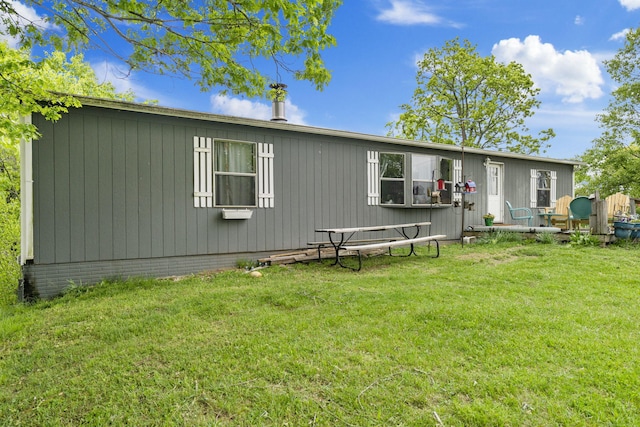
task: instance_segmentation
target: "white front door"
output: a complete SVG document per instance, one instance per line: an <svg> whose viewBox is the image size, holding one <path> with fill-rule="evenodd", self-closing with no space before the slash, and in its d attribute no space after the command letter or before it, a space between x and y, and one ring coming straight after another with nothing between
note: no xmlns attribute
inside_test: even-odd
<svg viewBox="0 0 640 427"><path fill-rule="evenodd" d="M495 215L494 222L500 223L504 221L504 207L505 203L504 198L503 182L504 178L504 165L501 163L487 162L487 212Z"/></svg>

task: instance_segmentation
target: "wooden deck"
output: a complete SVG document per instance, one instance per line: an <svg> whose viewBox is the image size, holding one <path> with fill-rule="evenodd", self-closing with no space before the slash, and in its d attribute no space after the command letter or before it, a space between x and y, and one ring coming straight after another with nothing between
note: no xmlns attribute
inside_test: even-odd
<svg viewBox="0 0 640 427"><path fill-rule="evenodd" d="M506 224L494 224L493 226L477 225L468 226L462 235L465 237L481 237L487 233L502 231L507 232L513 232L522 233L525 238L530 239L535 239L537 234L547 232L555 234L556 239L561 243L569 242L574 230L561 229L556 227L532 227L520 225ZM593 235L599 238L602 244L614 243L617 240L613 233ZM589 233L588 229L581 229L581 233Z"/></svg>

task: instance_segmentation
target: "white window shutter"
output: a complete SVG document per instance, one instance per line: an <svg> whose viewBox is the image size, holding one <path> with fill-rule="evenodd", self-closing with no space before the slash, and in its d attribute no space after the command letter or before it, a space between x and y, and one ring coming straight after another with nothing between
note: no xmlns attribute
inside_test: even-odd
<svg viewBox="0 0 640 427"><path fill-rule="evenodd" d="M557 172L555 171L551 171L551 185L550 192L551 208L555 208L556 204L557 194L556 190Z"/></svg>
<svg viewBox="0 0 640 427"><path fill-rule="evenodd" d="M372 206L380 204L380 190L379 161L379 152L375 151L367 151L368 191L368 205Z"/></svg>
<svg viewBox="0 0 640 427"><path fill-rule="evenodd" d="M194 207L212 207L213 203L213 199L212 182L213 178L212 159L212 139L203 137L194 136Z"/></svg>
<svg viewBox="0 0 640 427"><path fill-rule="evenodd" d="M462 160L453 160L453 176L454 184L453 186L455 190L455 184L460 183L464 185L463 181L462 170ZM453 201L460 203L462 202L462 194L458 192L453 192Z"/></svg>
<svg viewBox="0 0 640 427"><path fill-rule="evenodd" d="M533 208L537 208L537 173L538 173L537 169L531 169L530 172L530 207Z"/></svg>
<svg viewBox="0 0 640 427"><path fill-rule="evenodd" d="M257 167L258 181L258 206L261 208L274 208L274 178L273 161L274 157L273 148L273 144L259 143L258 146L258 163Z"/></svg>

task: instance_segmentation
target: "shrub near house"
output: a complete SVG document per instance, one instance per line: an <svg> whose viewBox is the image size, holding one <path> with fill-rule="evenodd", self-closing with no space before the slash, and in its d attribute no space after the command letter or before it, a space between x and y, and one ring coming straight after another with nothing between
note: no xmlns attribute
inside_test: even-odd
<svg viewBox="0 0 640 427"><path fill-rule="evenodd" d="M14 199L7 200L8 198L6 192L0 192L0 217L3 223L0 229L0 306L9 304L15 302L16 298L15 290L20 276L20 267L17 261L19 253L20 230L19 219L20 206L18 201Z"/></svg>

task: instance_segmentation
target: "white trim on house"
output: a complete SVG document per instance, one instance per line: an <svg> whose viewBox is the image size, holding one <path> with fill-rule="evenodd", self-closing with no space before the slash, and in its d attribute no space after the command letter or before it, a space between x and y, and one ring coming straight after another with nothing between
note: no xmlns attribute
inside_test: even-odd
<svg viewBox="0 0 640 427"><path fill-rule="evenodd" d="M557 171L553 170L551 172L551 181L550 198L550 202L551 208L555 208L556 204L557 194L556 188L557 176Z"/></svg>
<svg viewBox="0 0 640 427"><path fill-rule="evenodd" d="M536 207L537 209L537 179L538 169L531 169L530 172L530 207L535 209Z"/></svg>
<svg viewBox="0 0 640 427"><path fill-rule="evenodd" d="M212 186L213 178L212 155L212 138L194 136L193 143L194 141L194 207L213 207L213 190Z"/></svg>
<svg viewBox="0 0 640 427"><path fill-rule="evenodd" d="M368 189L368 205L371 206L380 205L380 188L379 165L379 152L375 151L367 151Z"/></svg>
<svg viewBox="0 0 640 427"><path fill-rule="evenodd" d="M274 179L274 151L273 144L262 143L258 143L258 163L257 167L258 181L258 207L263 208L274 208L275 204Z"/></svg>
<svg viewBox="0 0 640 427"><path fill-rule="evenodd" d="M453 185L455 189L456 184L460 184L464 185L462 173L463 173L462 160L458 159L454 159L453 162L454 169L453 170ZM462 203L462 193L454 191L453 194L453 202Z"/></svg>

